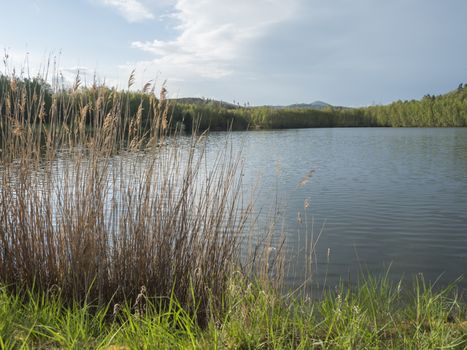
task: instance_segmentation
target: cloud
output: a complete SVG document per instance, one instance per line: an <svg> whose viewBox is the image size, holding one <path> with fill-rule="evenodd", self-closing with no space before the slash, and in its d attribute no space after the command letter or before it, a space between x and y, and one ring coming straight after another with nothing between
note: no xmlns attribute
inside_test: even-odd
<svg viewBox="0 0 467 350"><path fill-rule="evenodd" d="M115 8L127 21L132 22L140 22L145 20L154 19L154 15L138 0L98 0L103 4L107 6Z"/></svg>
<svg viewBox="0 0 467 350"><path fill-rule="evenodd" d="M257 103L291 103L320 99L334 104L357 105L423 96L428 91L445 91L459 79L459 71L465 71L465 49L451 38L461 37L466 30L461 17L466 8L466 2L461 0L452 1L449 6L440 5L437 1L414 0L410 2L399 0L388 2L337 0L333 2L322 0L293 0L289 1L269 0L238 0L234 2L227 0L164 0L174 2L169 15L160 20L173 31L165 31L147 41L133 41L132 47L145 52L147 57L144 61L130 62L119 68L124 76L134 68L149 80L155 76L168 79L169 89L185 96L197 94L223 99L234 99Z"/></svg>
<svg viewBox="0 0 467 350"><path fill-rule="evenodd" d="M298 0L293 0L286 2L279 0L238 0L234 2L227 0L206 0L202 1L182 0L177 0L171 17L177 19L178 25L174 28L178 35L172 40L134 41L131 46L156 56L152 61L140 62L136 65L145 66L154 66L165 76L176 79L185 78L205 78L214 79L223 78L232 74L244 62L248 60L248 48L267 33L268 29L276 24L291 19L296 9Z"/></svg>

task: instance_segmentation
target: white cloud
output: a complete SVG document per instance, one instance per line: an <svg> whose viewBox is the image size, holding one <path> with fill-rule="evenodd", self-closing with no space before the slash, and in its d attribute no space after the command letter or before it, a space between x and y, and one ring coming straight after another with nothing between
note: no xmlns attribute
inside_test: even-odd
<svg viewBox="0 0 467 350"><path fill-rule="evenodd" d="M267 33L268 29L273 25L290 19L295 12L298 0L285 1L281 0L238 0L234 2L230 0L176 0L172 17L177 19L179 24L176 28L178 35L172 40L137 41L132 43L132 47L154 54L155 59L149 62L139 62L137 66L154 67L170 80L175 79L199 77L206 78L222 78L232 74L242 61L247 60L249 55L248 50L256 41Z"/></svg>
<svg viewBox="0 0 467 350"><path fill-rule="evenodd" d="M132 22L138 22L155 18L151 11L144 6L140 1L136 0L100 0L101 3L107 6L115 8L127 21Z"/></svg>

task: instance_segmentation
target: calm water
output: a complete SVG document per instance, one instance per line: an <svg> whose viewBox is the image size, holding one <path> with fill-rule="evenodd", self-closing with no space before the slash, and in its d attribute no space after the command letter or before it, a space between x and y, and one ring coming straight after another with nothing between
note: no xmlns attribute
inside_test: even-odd
<svg viewBox="0 0 467 350"><path fill-rule="evenodd" d="M316 241L313 269L313 285L333 287L341 279L355 284L360 273L383 274L390 264L390 278L410 280L414 274L423 273L427 280L433 282L439 278L439 285L445 285L464 274L466 278L459 285L467 292L467 129L334 128L243 132L231 133L212 133L207 136L207 160L199 172L215 163L214 159L226 146L226 137L230 139L234 155L240 150L245 163L242 171L245 192L258 183L255 195L255 212L259 218L254 232L258 236L264 232L263 224L271 222L273 215L277 220L276 236L273 245L277 245L279 235L283 234L286 239L283 250L289 267L284 280L290 287L302 283L306 274L306 245ZM146 155L122 154L115 158L116 189L136 185L147 166ZM57 184L69 173L73 180L74 163L61 155L56 163ZM109 230L113 230L114 215L109 214ZM182 138L180 143L189 147L189 138ZM106 211L111 213L114 205L109 201ZM113 162L107 180L113 179Z"/></svg>
<svg viewBox="0 0 467 350"><path fill-rule="evenodd" d="M416 273L422 273L432 282L439 278L440 284L451 282L467 272L467 129L437 129L335 128L331 129L313 129L241 132L231 134L233 144L242 149L245 161L244 178L247 187L260 178L260 189L257 194L256 208L263 208L263 216L275 205L276 199L282 209L279 214L286 240L285 252L293 270L286 275L286 283L295 284L303 280L305 255L304 250L305 242L322 231L316 246L315 282L332 286L340 278L356 282L359 272L384 273L391 264L390 277L398 279L403 277L408 280ZM212 133L209 137L209 150L214 150L225 145L225 133ZM464 280L460 285L465 289L467 284ZM302 219L301 225L297 217L299 212ZM305 182L307 174L312 176ZM305 211L305 200L309 205Z"/></svg>

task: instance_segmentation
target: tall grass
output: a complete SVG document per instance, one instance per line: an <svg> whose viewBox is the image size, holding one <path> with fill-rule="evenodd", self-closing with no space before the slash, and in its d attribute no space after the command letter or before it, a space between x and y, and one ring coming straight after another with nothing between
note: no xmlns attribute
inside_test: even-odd
<svg viewBox="0 0 467 350"><path fill-rule="evenodd" d="M171 137L170 107L165 98L165 87L158 98L147 84L143 89L144 99L149 101L149 110L143 110L143 99L135 114L131 114L127 101L134 78L130 77L127 91L110 90L102 86L95 86L85 95L81 94L79 76L71 90L54 92L50 109L45 111L45 85L32 88L13 75L0 92L0 182L0 282L14 290L59 291L62 298L70 303L93 300L102 305L123 300L135 300L143 285L144 295L172 296L201 320L205 319L209 309L221 305L233 263L237 260L239 238L252 206L241 199L241 160L227 145L212 164L206 165L204 135L194 135L189 139Z"/></svg>

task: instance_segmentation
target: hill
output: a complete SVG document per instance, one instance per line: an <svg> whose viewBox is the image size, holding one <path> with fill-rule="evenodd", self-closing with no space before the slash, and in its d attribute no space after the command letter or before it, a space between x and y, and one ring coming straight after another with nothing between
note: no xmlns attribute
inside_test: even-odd
<svg viewBox="0 0 467 350"><path fill-rule="evenodd" d="M287 108L307 108L319 110L323 110L328 108L332 108L333 106L325 102L321 101L315 101L311 103L301 103L288 105Z"/></svg>

